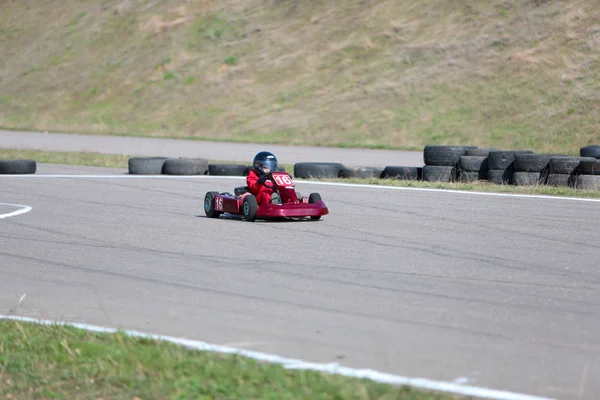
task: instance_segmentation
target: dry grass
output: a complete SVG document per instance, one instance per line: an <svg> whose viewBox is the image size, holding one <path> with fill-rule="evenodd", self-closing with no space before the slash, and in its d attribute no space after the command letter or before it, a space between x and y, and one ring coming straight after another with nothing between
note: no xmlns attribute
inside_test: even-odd
<svg viewBox="0 0 600 400"><path fill-rule="evenodd" d="M69 4L38 0L26 8L14 0L0 4L0 124L9 127L124 134L344 146L420 148L425 144L454 143L503 148L527 148L544 152L577 153L579 147L600 140L597 129L600 106L600 22L600 10L595 0L474 2L429 0L311 1L239 0L163 1L124 0L99 3L83 0Z"/></svg>

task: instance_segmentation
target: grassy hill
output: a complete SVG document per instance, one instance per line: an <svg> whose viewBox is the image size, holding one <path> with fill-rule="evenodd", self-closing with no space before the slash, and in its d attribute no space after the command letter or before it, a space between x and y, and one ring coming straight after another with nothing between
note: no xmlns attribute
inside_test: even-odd
<svg viewBox="0 0 600 400"><path fill-rule="evenodd" d="M580 146L600 142L600 8L597 1L491 0L386 0L175 0L63 1L38 0L26 1L0 1L0 126L9 128L262 142L368 147L421 148L425 144L474 144L482 147L525 148L546 152L577 153Z"/></svg>

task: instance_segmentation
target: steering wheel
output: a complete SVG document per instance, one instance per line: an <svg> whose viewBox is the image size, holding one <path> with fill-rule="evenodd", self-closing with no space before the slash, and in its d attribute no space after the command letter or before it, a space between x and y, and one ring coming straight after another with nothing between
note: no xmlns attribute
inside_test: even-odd
<svg viewBox="0 0 600 400"><path fill-rule="evenodd" d="M263 184L265 187L272 189L275 189L275 186L273 185L267 184L266 180L265 181ZM262 175L266 177L265 179L270 179L272 175L273 171L269 172L264 175Z"/></svg>

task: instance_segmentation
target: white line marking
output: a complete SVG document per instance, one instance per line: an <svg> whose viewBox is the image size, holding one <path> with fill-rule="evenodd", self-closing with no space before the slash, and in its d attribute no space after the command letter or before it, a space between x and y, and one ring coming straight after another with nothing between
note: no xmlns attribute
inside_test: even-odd
<svg viewBox="0 0 600 400"><path fill-rule="evenodd" d="M0 202L0 206L17 207L22 208L19 210L8 213L2 214L0 214L0 219L7 218L26 213L32 210L31 206L15 204L1 203Z"/></svg>
<svg viewBox="0 0 600 400"><path fill-rule="evenodd" d="M588 198L557 196L543 195L535 195L508 193L482 192L462 190L427 188L405 187L349 183L333 182L327 182L304 180L295 180L294 183L299 184L308 184L343 187L352 187L372 189L379 189L409 191L418 191L448 193L466 195L471 195L520 198L529 199L543 199L600 203L600 198ZM245 177L233 176L184 175L131 175L127 174L115 175L53 175L49 174L11 175L7 174L5 175L0 175L0 178L64 178L69 179L73 178L100 179L197 179L224 179L245 180Z"/></svg>
<svg viewBox="0 0 600 400"><path fill-rule="evenodd" d="M423 378L414 378L399 376L368 369L358 369L343 367L336 363L316 363L295 359L286 358L276 355L239 349L232 347L209 344L204 342L168 336L150 334L129 330L123 330L125 334L132 337L139 337L165 341L198 350L240 355L257 360L283 365L285 369L300 369L317 371L357 378L366 378L377 382L395 385L406 385L428 390L439 391L491 399L514 400L553 400L548 398L518 393L464 385L450 382L436 381ZM80 323L74 323L43 320L28 317L0 315L0 319L37 323L45 325L64 325L95 332L106 333L115 333L118 329L97 326Z"/></svg>

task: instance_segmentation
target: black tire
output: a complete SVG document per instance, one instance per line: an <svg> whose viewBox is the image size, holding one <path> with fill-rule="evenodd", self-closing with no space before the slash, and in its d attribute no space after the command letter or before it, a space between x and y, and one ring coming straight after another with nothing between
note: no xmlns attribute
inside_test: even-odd
<svg viewBox="0 0 600 400"><path fill-rule="evenodd" d="M205 196L204 204L204 208L206 216L209 218L215 218L219 217L222 213L220 212L215 210L214 205L214 196L218 194L218 192L214 191L210 192L207 192Z"/></svg>
<svg viewBox="0 0 600 400"><path fill-rule="evenodd" d="M513 183L513 177L514 171L511 169L502 170L496 169L490 169L487 173L487 179L492 183L499 185L509 185Z"/></svg>
<svg viewBox="0 0 600 400"><path fill-rule="evenodd" d="M384 179L410 180L422 180L422 175L423 167L394 166L386 166L383 170L381 174L381 178Z"/></svg>
<svg viewBox="0 0 600 400"><path fill-rule="evenodd" d="M600 175L578 175L576 181L575 186L577 189L590 190L600 190Z"/></svg>
<svg viewBox="0 0 600 400"><path fill-rule="evenodd" d="M341 172L344 167L341 163L312 162L311 162L302 162L294 164L294 177L303 179L320 178L338 178L341 176Z"/></svg>
<svg viewBox="0 0 600 400"><path fill-rule="evenodd" d="M461 156L458 164L460 171L468 171L473 172L478 171L482 171L487 173L488 168L489 170L488 164L487 157L483 156Z"/></svg>
<svg viewBox="0 0 600 400"><path fill-rule="evenodd" d="M128 164L129 174L152 175L157 175L162 174L163 170L164 163L167 157L133 157L128 159Z"/></svg>
<svg viewBox="0 0 600 400"><path fill-rule="evenodd" d="M242 208L242 212L245 220L251 222L255 221L256 217L256 213L258 208L258 204L255 196L250 194L244 197Z"/></svg>
<svg viewBox="0 0 600 400"><path fill-rule="evenodd" d="M513 184L517 186L535 186L541 184L542 176L542 172L533 172L515 171L513 177Z"/></svg>
<svg viewBox="0 0 600 400"><path fill-rule="evenodd" d="M559 154L516 154L514 161L514 168L515 172L542 172L547 169L549 162L552 158L566 158L567 156Z"/></svg>
<svg viewBox="0 0 600 400"><path fill-rule="evenodd" d="M341 171L340 176L343 178L358 178L363 179L374 178L378 178L381 176L382 170L381 168L371 167L344 167Z"/></svg>
<svg viewBox="0 0 600 400"><path fill-rule="evenodd" d="M553 158L549 160L548 167L548 174L571 174L577 171L579 166L582 161L595 161L595 158L589 157L563 157L559 158Z"/></svg>
<svg viewBox="0 0 600 400"><path fill-rule="evenodd" d="M600 159L600 146L598 145L588 145L590 146L581 147L580 150L580 156L583 157L590 157L598 159Z"/></svg>
<svg viewBox="0 0 600 400"><path fill-rule="evenodd" d="M203 158L178 158L176 159L169 159L165 160L163 168L163 173L169 175L203 175L207 174L208 170L208 160Z"/></svg>
<svg viewBox="0 0 600 400"><path fill-rule="evenodd" d="M461 156L465 155L466 151L474 148L475 150L476 146L444 146L446 145L436 146L428 145L424 147L424 162L426 166L456 166Z"/></svg>
<svg viewBox="0 0 600 400"><path fill-rule="evenodd" d="M514 160L516 154L533 154L533 150L513 150L511 151L490 151L488 155L488 166L490 170L503 170L514 169Z"/></svg>
<svg viewBox="0 0 600 400"><path fill-rule="evenodd" d="M319 193L311 193L308 200L309 204L314 204L317 202L322 200L321 197ZM322 217L320 216L311 216L310 218L313 220L318 220Z"/></svg>
<svg viewBox="0 0 600 400"><path fill-rule="evenodd" d="M550 186L557 186L563 187L572 186L572 178L570 174L552 174L552 173L547 176L546 184Z"/></svg>
<svg viewBox="0 0 600 400"><path fill-rule="evenodd" d="M466 150L465 155L468 156L480 156L487 157L491 151L500 151L499 149L495 148L475 148L477 149L472 149Z"/></svg>
<svg viewBox="0 0 600 400"><path fill-rule="evenodd" d="M450 182L456 180L457 176L456 168L451 166L437 166L427 165L423 167L423 181L438 182Z"/></svg>
<svg viewBox="0 0 600 400"><path fill-rule="evenodd" d="M25 160L0 160L0 174L34 174L37 169L37 164L35 160L23 159Z"/></svg>
<svg viewBox="0 0 600 400"><path fill-rule="evenodd" d="M577 173L579 174L586 175L600 175L600 160L594 160L592 161L582 161L579 165L577 169Z"/></svg>
<svg viewBox="0 0 600 400"><path fill-rule="evenodd" d="M487 171L460 171L458 177L458 181L461 182L473 182L487 180Z"/></svg>
<svg viewBox="0 0 600 400"><path fill-rule="evenodd" d="M243 176L247 175L247 166L242 164L208 164L208 175L223 176Z"/></svg>

